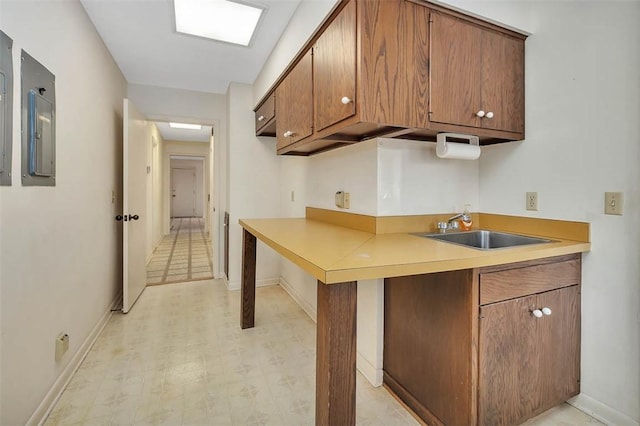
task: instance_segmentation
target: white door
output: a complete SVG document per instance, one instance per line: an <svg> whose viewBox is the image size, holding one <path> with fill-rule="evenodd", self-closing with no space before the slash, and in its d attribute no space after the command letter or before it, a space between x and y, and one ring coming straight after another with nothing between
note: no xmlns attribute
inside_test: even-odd
<svg viewBox="0 0 640 426"><path fill-rule="evenodd" d="M146 223L147 219L146 204L146 156L148 129L148 124L145 118L128 99L124 99L123 120L123 209L122 219L123 225L123 312L127 313L131 308L146 286Z"/></svg>
<svg viewBox="0 0 640 426"><path fill-rule="evenodd" d="M195 216L196 198L196 179L195 169L176 168L172 168L172 217L191 217Z"/></svg>

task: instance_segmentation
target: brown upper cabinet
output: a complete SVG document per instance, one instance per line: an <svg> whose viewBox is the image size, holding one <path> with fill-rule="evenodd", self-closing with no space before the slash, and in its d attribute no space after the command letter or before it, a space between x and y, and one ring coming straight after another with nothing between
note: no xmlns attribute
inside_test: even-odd
<svg viewBox="0 0 640 426"><path fill-rule="evenodd" d="M276 97L275 117L278 154L307 155L377 137L401 138L434 141L437 133L448 131L478 135L482 144L524 139L524 35L500 27L421 0L342 0L307 43L259 104L256 110L256 120L274 92Z"/></svg>
<svg viewBox="0 0 640 426"><path fill-rule="evenodd" d="M524 132L524 39L479 26L471 22L433 10L431 17L430 121L473 128L470 132L482 136L492 134L491 130L518 133Z"/></svg>
<svg viewBox="0 0 640 426"><path fill-rule="evenodd" d="M255 112L255 120L256 136L276 136L275 107L275 93L272 93Z"/></svg>
<svg viewBox="0 0 640 426"><path fill-rule="evenodd" d="M312 92L312 60L311 51L308 51L289 73L276 89L276 117L280 117L276 121L276 127L277 147L278 151L286 148L290 145L306 138L312 134L313 105Z"/></svg>
<svg viewBox="0 0 640 426"><path fill-rule="evenodd" d="M314 125L318 132L330 126L354 115L356 110L356 1L350 1L327 27L319 37L313 48L313 72L315 114Z"/></svg>

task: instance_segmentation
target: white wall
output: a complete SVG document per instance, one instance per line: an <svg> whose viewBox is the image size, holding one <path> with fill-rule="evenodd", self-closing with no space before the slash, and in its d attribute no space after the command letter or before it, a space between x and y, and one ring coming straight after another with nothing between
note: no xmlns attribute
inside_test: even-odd
<svg viewBox="0 0 640 426"><path fill-rule="evenodd" d="M206 200L206 196L204 176L204 157L200 160L194 159L190 160L182 159L171 159L170 164L171 169L177 168L182 169L193 169L195 176L194 180L195 200L195 207L194 214L198 217L203 217L203 212L207 209L204 209L204 200ZM208 146L205 147L208 151Z"/></svg>
<svg viewBox="0 0 640 426"><path fill-rule="evenodd" d="M13 186L0 188L0 210L1 390L0 423L8 425L25 424L59 377L70 373L66 368L83 343L106 316L121 290L121 244L118 237L120 226L114 219L119 207L111 202L112 189L121 198L122 146L122 106L126 91L126 82L79 2L3 2L0 17L0 28L14 40L13 55L14 67ZM56 76L57 175L55 187L22 187L20 177L20 51L22 47ZM54 341L61 332L70 334L70 349L59 364L54 361Z"/></svg>
<svg viewBox="0 0 640 426"><path fill-rule="evenodd" d="M163 121L170 121L180 119L184 119L209 125L214 124L214 120L223 120L225 115L225 95L193 91L135 84L128 84L128 96L135 103L139 110L152 120Z"/></svg>
<svg viewBox="0 0 640 426"><path fill-rule="evenodd" d="M377 204L376 214L381 216L463 212L465 204L471 204L471 211L477 211L479 203L479 161L440 159L435 155L435 143L389 139L378 139Z"/></svg>
<svg viewBox="0 0 640 426"><path fill-rule="evenodd" d="M258 139L255 135L253 104L251 86L237 83L231 83L227 92L228 142L228 204L230 216L229 231L230 236L229 247L230 255L228 284L230 289L240 289L242 249L242 229L237 221L241 218L272 218L280 216L280 202L279 159L275 154L275 140L271 138ZM278 283L279 271L279 256L261 243L258 246L256 279L259 286Z"/></svg>

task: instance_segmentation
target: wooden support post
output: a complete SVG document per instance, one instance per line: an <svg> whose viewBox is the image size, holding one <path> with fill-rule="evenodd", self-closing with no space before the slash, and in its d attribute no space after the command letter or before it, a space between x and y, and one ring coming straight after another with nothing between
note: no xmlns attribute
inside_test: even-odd
<svg viewBox="0 0 640 426"><path fill-rule="evenodd" d="M316 425L355 425L356 415L356 348L357 282L348 282L328 285L318 280L317 297L317 337L316 370Z"/></svg>
<svg viewBox="0 0 640 426"><path fill-rule="evenodd" d="M256 237L243 228L243 250L242 267L241 290L241 318L240 320L242 329L250 328L254 327L255 313L256 264Z"/></svg>

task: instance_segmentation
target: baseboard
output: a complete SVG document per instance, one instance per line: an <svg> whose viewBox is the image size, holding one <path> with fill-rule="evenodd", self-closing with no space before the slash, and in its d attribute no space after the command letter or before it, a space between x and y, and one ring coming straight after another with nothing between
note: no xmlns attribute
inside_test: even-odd
<svg viewBox="0 0 640 426"><path fill-rule="evenodd" d="M268 278L266 279L256 280L256 287L262 287L276 285L280 284L280 278ZM227 289L232 291L236 290L240 290L241 286L241 281L237 280L231 281L225 279L225 283L227 287Z"/></svg>
<svg viewBox="0 0 640 426"><path fill-rule="evenodd" d="M309 303L303 299L300 295L283 277L278 280L280 285L289 295L307 314L314 322L317 322L317 310Z"/></svg>
<svg viewBox="0 0 640 426"><path fill-rule="evenodd" d="M71 360L58 377L49 391L48 391L43 400L29 419L25 425L42 425L53 409L58 400L82 362L85 358L111 317L114 310L118 310L122 305L122 295L120 294L114 300L107 311L100 319L79 348Z"/></svg>
<svg viewBox="0 0 640 426"><path fill-rule="evenodd" d="M567 401L567 403L604 423L609 425L626 426L638 426L639 422L633 419L611 407L593 398L582 393Z"/></svg>
<svg viewBox="0 0 640 426"><path fill-rule="evenodd" d="M357 352L357 368L370 383L372 386L377 387L381 386L383 383L383 369L378 369L372 364L359 352Z"/></svg>

